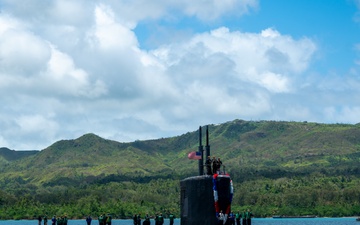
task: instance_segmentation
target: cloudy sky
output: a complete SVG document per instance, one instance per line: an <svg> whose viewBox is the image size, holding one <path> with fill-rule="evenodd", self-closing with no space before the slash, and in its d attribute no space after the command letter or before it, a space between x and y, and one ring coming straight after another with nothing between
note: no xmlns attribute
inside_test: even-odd
<svg viewBox="0 0 360 225"><path fill-rule="evenodd" d="M236 119L251 120L304 121L324 123L346 123L355 124L360 122L360 0L304 0L298 1L278 0L274 1L262 0L93 0L0 0L0 146L18 150L43 149L61 139L74 139L86 133L94 133L104 138L125 142L175 136L195 130L201 125L222 123Z"/></svg>

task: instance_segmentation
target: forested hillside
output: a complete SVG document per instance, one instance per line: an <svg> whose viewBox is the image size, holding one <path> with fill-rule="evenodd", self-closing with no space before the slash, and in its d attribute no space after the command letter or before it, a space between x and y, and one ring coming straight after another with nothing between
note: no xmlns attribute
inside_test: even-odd
<svg viewBox="0 0 360 225"><path fill-rule="evenodd" d="M32 150L18 151L7 149L9 148L1 147L0 150L0 161L6 164L7 163L11 161L18 160L22 158L29 157L27 156L33 155L39 152L40 151Z"/></svg>
<svg viewBox="0 0 360 225"><path fill-rule="evenodd" d="M179 216L179 181L189 176L197 175L197 161L187 159L187 152L198 150L198 130L175 137L125 143L104 139L94 134L86 134L74 140L61 140L42 150L10 159L0 152L0 219L9 219L32 218L38 215L60 215L65 214L73 218L80 218L88 214L97 215L101 213L108 212L119 218L126 218L135 213L175 212ZM235 187L233 206L235 211L250 207L256 216L269 216L274 214L297 215L340 216L352 216L360 213L360 130L360 124L353 125L343 124L323 124L303 122L255 121L237 120L217 125L209 125L211 152L213 156L220 157L232 177Z"/></svg>

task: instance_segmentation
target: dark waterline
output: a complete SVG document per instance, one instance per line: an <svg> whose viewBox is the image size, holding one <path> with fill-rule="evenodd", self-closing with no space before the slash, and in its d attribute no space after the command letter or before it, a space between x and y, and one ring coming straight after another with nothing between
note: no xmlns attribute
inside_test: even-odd
<svg viewBox="0 0 360 225"><path fill-rule="evenodd" d="M360 222L357 222L355 217L348 218L298 218L284 219L262 218L256 218L252 219L252 225L356 225L360 225ZM35 220L0 220L0 225L37 225L39 221ZM111 225L133 225L133 220L113 220ZM68 225L86 225L85 220L69 220ZM173 225L180 225L180 220L176 219ZM92 225L99 225L98 220L93 220ZM164 225L169 225L169 220L165 219ZM151 225L155 224L152 219ZM51 222L48 222L48 225L51 225Z"/></svg>

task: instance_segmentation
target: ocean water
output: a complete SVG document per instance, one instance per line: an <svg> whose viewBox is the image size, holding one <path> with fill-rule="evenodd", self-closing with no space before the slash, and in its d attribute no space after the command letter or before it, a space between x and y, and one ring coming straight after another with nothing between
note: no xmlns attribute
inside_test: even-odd
<svg viewBox="0 0 360 225"><path fill-rule="evenodd" d="M356 225L356 224L360 225L360 222L356 222L356 218L306 218L278 219L262 219L258 218L260 219L253 219L252 225L257 225L255 224L262 225L313 225Z"/></svg>
<svg viewBox="0 0 360 225"><path fill-rule="evenodd" d="M252 225L360 225L360 222L357 222L355 217L350 217L348 218L308 218L284 219L262 218L252 218ZM35 220L0 220L0 225L37 225L39 221ZM133 220L113 220L111 225L133 225ZM69 220L68 225L86 225L85 220ZM176 219L173 225L180 225L180 220ZM97 220L93 220L92 225L97 225L99 224ZM165 220L164 225L169 225L169 220ZM151 225L155 225L154 221L151 221ZM47 224L51 225L51 222Z"/></svg>

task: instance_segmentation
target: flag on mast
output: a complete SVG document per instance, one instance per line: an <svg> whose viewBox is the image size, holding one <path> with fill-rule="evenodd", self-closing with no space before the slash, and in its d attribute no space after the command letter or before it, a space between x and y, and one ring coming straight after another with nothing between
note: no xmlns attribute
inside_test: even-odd
<svg viewBox="0 0 360 225"><path fill-rule="evenodd" d="M194 159L197 160L203 158L201 156L201 152L196 151L196 153L194 150L192 153L191 151L188 155L189 160L190 159Z"/></svg>

